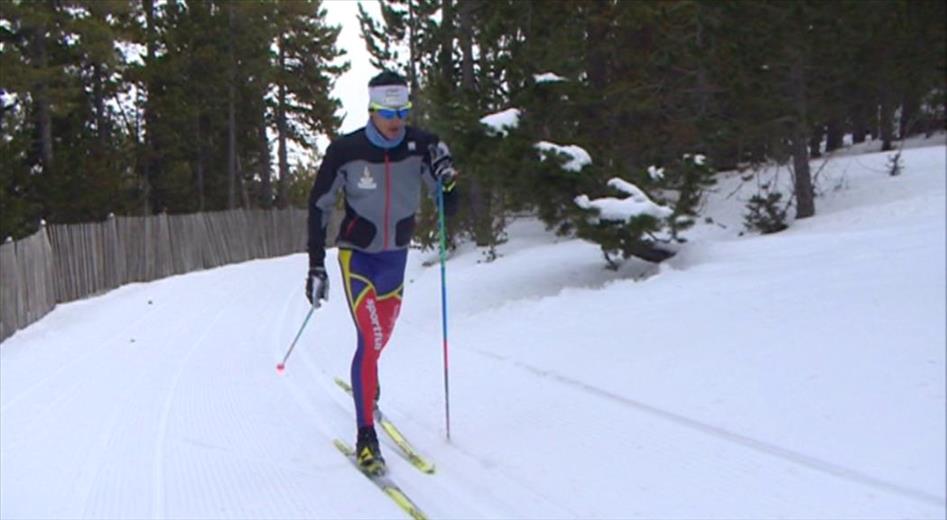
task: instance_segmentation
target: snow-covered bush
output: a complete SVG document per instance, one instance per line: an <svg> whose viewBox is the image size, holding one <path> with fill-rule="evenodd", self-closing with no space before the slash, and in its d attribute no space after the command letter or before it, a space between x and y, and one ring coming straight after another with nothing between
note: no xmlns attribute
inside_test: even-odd
<svg viewBox="0 0 947 520"><path fill-rule="evenodd" d="M775 191L768 191L765 184L761 192L753 196L747 204L747 212L744 216L744 225L747 230L764 234L770 234L785 230L788 226L786 222L788 206L782 203L782 193Z"/></svg>
<svg viewBox="0 0 947 520"><path fill-rule="evenodd" d="M579 236L600 244L609 267L616 268L618 256L624 259L634 256L650 262L660 262L674 255L674 243L686 241L680 233L694 225L705 190L714 183L714 171L705 156L700 154L684 154L679 160L673 161L666 167L651 166L632 176L636 183L614 177L606 183L607 187L625 193L623 198L604 196L594 199L586 195L576 196L575 203L582 213L576 220L576 228Z"/></svg>
<svg viewBox="0 0 947 520"><path fill-rule="evenodd" d="M673 252L660 246L654 235L668 229L668 220L675 213L672 209L655 202L642 190L637 186L620 178L613 178L607 182L607 186L624 194L623 198L605 197L593 199L584 194L575 197L575 204L583 213L576 223L577 233L579 237L599 243L610 268L618 268L617 256L625 259L634 256L653 262L660 262L672 256Z"/></svg>

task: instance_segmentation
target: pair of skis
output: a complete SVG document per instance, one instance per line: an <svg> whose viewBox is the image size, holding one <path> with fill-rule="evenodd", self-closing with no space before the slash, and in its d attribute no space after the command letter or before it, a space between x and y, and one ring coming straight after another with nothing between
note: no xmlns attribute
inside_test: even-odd
<svg viewBox="0 0 947 520"><path fill-rule="evenodd" d="M364 475L395 502L406 513L416 520L427 520L426 516L420 509L401 489L388 475L373 475L363 471L357 462L355 450L347 443L339 439L335 439L334 444L356 467ZM383 429L397 448L397 452L414 467L425 474L433 474L435 470L434 465L418 453L391 421L385 417L381 410L376 406L374 410L374 419ZM351 385L339 378L335 378L335 383L345 392L352 396Z"/></svg>

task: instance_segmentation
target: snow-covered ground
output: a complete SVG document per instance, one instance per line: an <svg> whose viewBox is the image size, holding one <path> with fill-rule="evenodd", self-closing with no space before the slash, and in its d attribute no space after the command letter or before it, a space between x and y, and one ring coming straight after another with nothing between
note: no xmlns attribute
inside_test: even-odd
<svg viewBox="0 0 947 520"><path fill-rule="evenodd" d="M438 267L433 253L411 253L401 319L381 361L382 406L409 438L438 464L435 476L417 473L384 444L393 476L432 518L945 518L945 149L942 144L905 150L905 174L891 178L883 171L888 154L845 155L831 159L819 175L818 215L777 235L740 237L743 203L757 188L735 173L724 175L703 212L713 221L702 221L680 254L661 268L631 261L618 272L606 271L597 245L553 237L532 221L518 221L492 264L472 247L458 252L449 263L452 440L445 441ZM302 290L306 256L293 255L128 286L96 298L64 305L0 345L0 518L396 518L404 515L337 452L330 439L355 437L352 405L331 378L347 374L355 338L336 269L331 270L332 300L313 317L282 378L273 370L308 312Z"/></svg>

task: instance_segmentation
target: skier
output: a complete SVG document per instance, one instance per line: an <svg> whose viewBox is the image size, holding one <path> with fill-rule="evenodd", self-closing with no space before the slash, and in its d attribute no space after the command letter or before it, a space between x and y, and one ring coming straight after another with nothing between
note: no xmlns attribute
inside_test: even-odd
<svg viewBox="0 0 947 520"><path fill-rule="evenodd" d="M377 369L378 357L390 338L401 304L407 252L415 226L415 214L419 208L422 181L433 195L439 181L443 189L445 214L453 215L457 209L458 191L455 187L456 172L448 146L435 135L404 124L411 108L407 83L401 75L386 70L369 81L369 122L362 128L333 141L327 149L310 194L308 220L309 269L306 281L306 295L312 305L328 298L329 284L324 264L327 223L334 207L338 190L343 190L345 213L337 240L339 261L345 293L357 333L357 344L351 367L351 379L358 429L356 445L357 462L364 472L380 476L387 471L374 428L373 412L379 396Z"/></svg>

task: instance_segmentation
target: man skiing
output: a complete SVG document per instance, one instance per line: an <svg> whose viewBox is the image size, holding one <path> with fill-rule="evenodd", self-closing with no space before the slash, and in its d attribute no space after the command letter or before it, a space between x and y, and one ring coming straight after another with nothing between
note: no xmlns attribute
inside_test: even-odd
<svg viewBox="0 0 947 520"><path fill-rule="evenodd" d="M326 229L339 189L344 194L345 212L337 240L339 261L346 298L357 330L357 345L351 368L351 378L358 428L356 447L357 462L365 472L375 475L385 474L386 467L374 428L373 412L379 393L377 366L379 355L389 340L400 309L407 252L415 226L415 214L419 208L422 182L433 195L439 182L443 188L445 214L456 213L458 195L455 185L456 172L449 149L437 136L405 124L411 105L407 83L401 75L386 70L369 81L369 121L365 127L337 139L329 145L309 197L308 230L309 268L306 283L306 296L313 305L328 298L329 285L324 264Z"/></svg>

